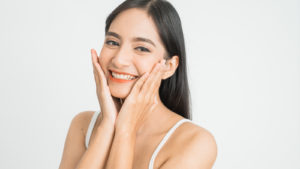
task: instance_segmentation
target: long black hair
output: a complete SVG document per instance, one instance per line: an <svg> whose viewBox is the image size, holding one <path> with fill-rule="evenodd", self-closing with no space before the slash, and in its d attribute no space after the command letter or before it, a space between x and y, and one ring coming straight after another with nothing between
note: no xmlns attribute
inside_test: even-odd
<svg viewBox="0 0 300 169"><path fill-rule="evenodd" d="M190 111L191 107L190 102L190 94L187 75L186 57L184 37L182 29L180 17L175 9L168 1L164 0L126 0L116 8L110 13L106 20L105 33L107 33L112 22L116 17L120 13L128 9L135 8L144 9L153 20L159 32L160 37L167 52L166 53L165 59L169 59L176 54L179 58L179 64L174 74L170 77L162 81L159 90L159 94L161 99L165 106L174 112L188 119L192 119Z"/></svg>

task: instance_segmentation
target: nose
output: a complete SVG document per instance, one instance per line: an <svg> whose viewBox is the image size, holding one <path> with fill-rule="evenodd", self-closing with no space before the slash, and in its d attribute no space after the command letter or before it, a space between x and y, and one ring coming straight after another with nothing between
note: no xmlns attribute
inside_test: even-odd
<svg viewBox="0 0 300 169"><path fill-rule="evenodd" d="M121 46L114 56L111 61L113 66L116 68L120 68L129 66L130 65L131 53L127 47L125 46Z"/></svg>

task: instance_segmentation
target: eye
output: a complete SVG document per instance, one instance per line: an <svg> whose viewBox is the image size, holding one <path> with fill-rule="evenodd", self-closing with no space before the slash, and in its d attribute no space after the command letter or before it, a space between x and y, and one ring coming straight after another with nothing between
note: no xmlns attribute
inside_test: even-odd
<svg viewBox="0 0 300 169"><path fill-rule="evenodd" d="M105 43L108 45L119 46L119 43L116 42L111 40L107 40Z"/></svg>
<svg viewBox="0 0 300 169"><path fill-rule="evenodd" d="M150 50L144 47L140 46L138 47L134 49L136 49L143 52L150 52Z"/></svg>

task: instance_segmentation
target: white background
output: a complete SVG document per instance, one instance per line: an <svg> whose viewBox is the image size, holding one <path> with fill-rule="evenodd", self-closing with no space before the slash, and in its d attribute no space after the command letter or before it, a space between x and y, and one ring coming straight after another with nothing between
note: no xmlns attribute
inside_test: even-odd
<svg viewBox="0 0 300 169"><path fill-rule="evenodd" d="M253 0L241 1L237 0L187 1L173 0L173 4L181 16L186 42L189 77L192 97L194 121L206 128L215 136L218 146L218 156L213 169L300 169L300 147L300 2L292 0ZM58 168L60 162L66 135L72 118L78 113L82 111L99 109L91 63L90 49L94 48L99 52L103 43L105 17L122 1L80 0L54 0L50 1L32 0L1 0L0 5L0 107L1 111L0 116L0 169L20 168L25 169L49 169Z"/></svg>

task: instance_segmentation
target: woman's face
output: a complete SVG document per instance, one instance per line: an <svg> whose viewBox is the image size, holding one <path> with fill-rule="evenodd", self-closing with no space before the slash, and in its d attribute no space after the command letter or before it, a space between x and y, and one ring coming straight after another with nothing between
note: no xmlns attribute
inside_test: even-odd
<svg viewBox="0 0 300 169"><path fill-rule="evenodd" d="M105 39L105 41L100 54L100 64L106 76L109 88L112 96L120 98L126 98L137 80L146 72L150 72L155 65L157 63L162 59L165 54L165 48L164 48L155 25L152 19L144 10L133 8L122 12L113 20L107 33ZM130 75L134 76L125 76Z"/></svg>

